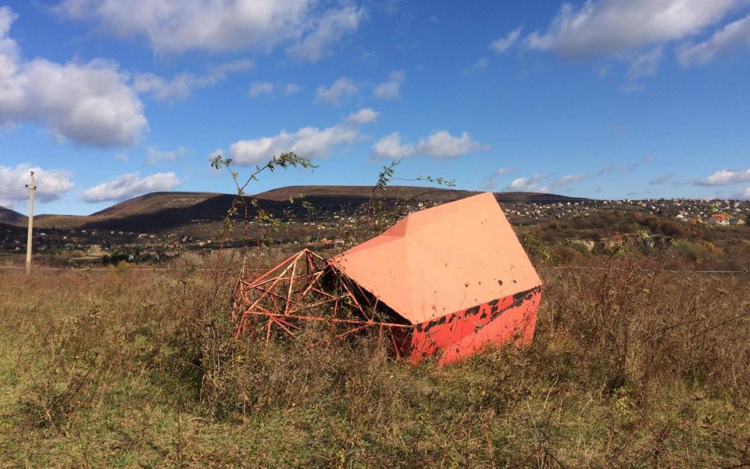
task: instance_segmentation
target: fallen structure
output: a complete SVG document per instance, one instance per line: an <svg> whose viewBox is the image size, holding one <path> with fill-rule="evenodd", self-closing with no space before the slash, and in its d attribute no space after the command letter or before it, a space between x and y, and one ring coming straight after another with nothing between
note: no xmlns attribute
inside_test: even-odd
<svg viewBox="0 0 750 469"><path fill-rule="evenodd" d="M406 357L414 363L436 355L442 365L472 354L490 344L529 343L533 339L537 310L541 301L542 283L492 193L486 193L410 214L382 234L326 261L308 251L302 251L254 281L239 283L235 303L238 336L252 324L265 326L266 341L276 326L293 337L300 320L324 322L332 328L330 338L335 340L368 328L378 328L378 337L388 340L397 355Z"/></svg>

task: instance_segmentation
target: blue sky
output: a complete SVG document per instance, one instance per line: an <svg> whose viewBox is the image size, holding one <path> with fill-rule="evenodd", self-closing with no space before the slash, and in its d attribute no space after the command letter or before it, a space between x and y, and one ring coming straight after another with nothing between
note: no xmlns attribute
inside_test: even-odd
<svg viewBox="0 0 750 469"><path fill-rule="evenodd" d="M750 198L750 1L744 0L618 0L507 2L488 1L344 0L38 0L0 3L0 204L25 211L27 171L37 170L41 212L88 214L130 197L157 190L232 192L229 176L209 169L209 156L217 151L236 160L241 175L279 152L290 151L312 158L320 167L312 173L294 170L266 175L250 191L295 184L373 184L381 166L404 155L396 175L405 179L425 175L454 179L458 188L477 190L531 190L600 198L703 197Z"/></svg>

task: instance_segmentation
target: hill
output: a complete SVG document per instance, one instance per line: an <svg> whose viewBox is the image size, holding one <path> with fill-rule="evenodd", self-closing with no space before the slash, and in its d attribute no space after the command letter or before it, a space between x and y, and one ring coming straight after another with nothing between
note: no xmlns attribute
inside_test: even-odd
<svg viewBox="0 0 750 469"><path fill-rule="evenodd" d="M170 229L196 222L215 222L223 219L234 198L231 194L196 192L154 192L122 202L87 216L65 215L39 215L35 221L35 226L44 229L64 229L94 228L138 232L153 232ZM414 200L444 203L470 196L478 192L439 188L408 186L390 186L373 193L373 186L289 186L255 194L261 208L277 215L291 207L290 199L302 197L317 209L325 211L336 211L355 208L375 197L381 200ZM508 193L495 193L499 203L535 203L544 204L587 200L550 194L520 192ZM6 223L19 225L26 223L26 217L4 208L0 215L8 217Z"/></svg>
<svg viewBox="0 0 750 469"><path fill-rule="evenodd" d="M170 209L180 209L192 207L216 196L223 195L218 193L198 192L154 192L130 199L107 208L91 215L91 217L108 218L121 217L144 214L151 214Z"/></svg>
<svg viewBox="0 0 750 469"><path fill-rule="evenodd" d="M7 224L25 224L27 217L13 210L0 206L0 223Z"/></svg>
<svg viewBox="0 0 750 469"><path fill-rule="evenodd" d="M479 191L456 190L443 188L393 185L373 193L373 186L289 186L264 192L256 195L257 199L280 201L285 201L293 197L303 196L309 200L337 200L350 202L359 201L373 197L391 199L415 199L447 202L467 197L479 193ZM553 194L529 192L495 192L496 199L501 203L550 203L581 201L589 199L569 197Z"/></svg>

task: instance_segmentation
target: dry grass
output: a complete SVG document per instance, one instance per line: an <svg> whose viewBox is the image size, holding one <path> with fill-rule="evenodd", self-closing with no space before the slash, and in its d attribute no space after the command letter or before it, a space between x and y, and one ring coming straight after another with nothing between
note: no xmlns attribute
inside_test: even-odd
<svg viewBox="0 0 750 469"><path fill-rule="evenodd" d="M314 329L294 343L278 340L268 346L234 341L229 312L230 279L218 280L211 271L148 272L125 270L106 272L40 272L28 278L19 273L0 273L0 467L678 467L739 467L750 465L750 278L744 277L654 273L651 260L622 258L609 262L607 270L540 269L547 286L533 347L496 349L442 370L430 363L415 367L388 358L368 336L333 348L308 346L318 333Z"/></svg>

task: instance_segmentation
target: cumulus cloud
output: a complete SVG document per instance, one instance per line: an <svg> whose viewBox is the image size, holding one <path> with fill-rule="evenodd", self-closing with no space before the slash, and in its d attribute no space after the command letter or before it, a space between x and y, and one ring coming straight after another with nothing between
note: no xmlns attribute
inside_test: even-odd
<svg viewBox="0 0 750 469"><path fill-rule="evenodd" d="M547 187L541 187L538 185L549 177L547 175L535 174L533 176L524 178L518 178L513 180L510 185L503 189L504 192L521 191L530 191L547 192Z"/></svg>
<svg viewBox="0 0 750 469"><path fill-rule="evenodd" d="M633 163L622 163L614 165L610 164L606 164L596 173L599 175L603 175L618 172L628 171L637 168L641 166L647 165L654 161L657 158L652 154L650 154Z"/></svg>
<svg viewBox="0 0 750 469"><path fill-rule="evenodd" d="M347 77L342 77L338 79L328 88L321 86L317 89L316 96L317 103L318 102L330 105L339 105L344 101L349 99L358 94L359 91L357 86L354 81Z"/></svg>
<svg viewBox="0 0 750 469"><path fill-rule="evenodd" d="M213 86L225 79L227 75L238 73L251 69L254 65L253 61L246 59L241 59L236 61L224 63L210 68L208 72L202 75L197 75L190 73L180 73L168 80L152 73L143 73L135 75L133 87L137 92L150 94L155 99L160 101L184 99L190 96L193 90Z"/></svg>
<svg viewBox="0 0 750 469"><path fill-rule="evenodd" d="M464 70L462 74L467 74L476 73L484 69L489 65L490 61L486 58L480 58L469 68Z"/></svg>
<svg viewBox="0 0 750 469"><path fill-rule="evenodd" d="M703 186L712 186L731 185L738 184L750 181L750 169L746 170L735 171L729 170L720 170L703 179L696 181L695 184Z"/></svg>
<svg viewBox="0 0 750 469"><path fill-rule="evenodd" d="M249 97L253 99L269 95L286 97L300 92L303 88L293 83L274 82L265 82L260 81L252 83L247 93ZM343 101L343 97L339 99Z"/></svg>
<svg viewBox="0 0 750 469"><path fill-rule="evenodd" d="M743 191L736 192L731 194L729 198L733 199L746 200L750 200L750 187L746 187Z"/></svg>
<svg viewBox="0 0 750 469"><path fill-rule="evenodd" d="M466 131L459 136L454 136L444 130L439 130L420 140L416 145L409 142L403 142L399 133L395 132L379 140L373 147L372 156L378 158L397 159L403 157L424 156L438 158L456 158L471 153L488 150L489 146L480 143L472 139Z"/></svg>
<svg viewBox="0 0 750 469"><path fill-rule="evenodd" d="M571 185L581 181L585 179L587 175L584 173L576 173L578 174L566 175L558 178L551 184L555 187L563 187Z"/></svg>
<svg viewBox="0 0 750 469"><path fill-rule="evenodd" d="M154 146L152 146L147 149L146 156L146 165L153 165L162 162L173 162L184 157L187 151L186 147L180 147L174 150L169 150L167 151L161 150Z"/></svg>
<svg viewBox="0 0 750 469"><path fill-rule="evenodd" d="M49 170L26 164L22 164L12 167L0 166L0 206L13 206L29 199L29 192L25 186L29 183L30 172L35 171L36 190L35 198L43 202L49 202L57 199L63 194L71 190L75 186L71 180L72 173L64 170Z"/></svg>
<svg viewBox="0 0 750 469"><path fill-rule="evenodd" d="M411 143L402 143L400 134L398 132L394 132L378 140L373 147L372 156L376 158L397 159L413 155L415 148Z"/></svg>
<svg viewBox="0 0 750 469"><path fill-rule="evenodd" d="M229 149L229 154L235 163L241 165L250 165L266 162L273 156L288 152L293 152L300 156L310 158L325 158L330 156L336 147L346 144L351 144L362 137L360 129L361 125L376 121L380 113L369 108L363 108L348 115L340 124L321 129L314 127L305 127L290 133L283 129L278 135L238 141L232 144ZM212 157L222 153L221 148L212 153Z"/></svg>
<svg viewBox="0 0 750 469"><path fill-rule="evenodd" d="M152 73L143 73L135 75L133 88L140 93L149 94L155 99L161 101L183 99L189 97L194 89L199 88L203 88L215 85L219 79L211 75L205 76L198 76L188 73L182 73L175 76L169 81Z"/></svg>
<svg viewBox="0 0 750 469"><path fill-rule="evenodd" d="M649 185L661 185L665 184L671 180L674 176L674 174L665 174L657 177L653 179L649 182Z"/></svg>
<svg viewBox="0 0 750 469"><path fill-rule="evenodd" d="M295 44L286 50L289 55L300 60L311 62L315 62L327 55L332 46L344 36L356 30L365 15L365 9L352 6L347 6L339 10L330 10L321 17L313 21L312 32Z"/></svg>
<svg viewBox="0 0 750 469"><path fill-rule="evenodd" d="M269 82L256 82L251 85L247 95L251 98L259 97L263 95L267 95L272 93L274 89L274 85Z"/></svg>
<svg viewBox="0 0 750 469"><path fill-rule="evenodd" d="M170 190L182 183L173 172L161 173L154 174L141 178L138 172L121 175L111 180L90 188L81 195L81 199L85 201L94 203L98 202L123 200L150 192Z"/></svg>
<svg viewBox="0 0 750 469"><path fill-rule="evenodd" d="M513 167L502 167L490 175L487 179L487 183L486 187L491 190L495 188L497 183L497 180L501 177L507 174L511 174L517 171L517 169Z"/></svg>
<svg viewBox="0 0 750 469"><path fill-rule="evenodd" d="M137 143L141 134L147 127L147 121L143 113L143 106L136 93L127 83L128 77L113 61L95 60L86 64L73 63L60 64L43 59L25 60L20 57L16 43L7 36L12 23L16 17L9 8L3 6L0 10L0 125L14 125L26 122L31 122L47 126L54 135L67 138L79 144L101 147L120 146L129 146Z"/></svg>
<svg viewBox="0 0 750 469"><path fill-rule="evenodd" d="M734 50L743 48L750 49L750 16L746 16L741 19L728 24L714 33L711 38L703 42L694 45L682 47L678 53L678 60L683 67L688 67L706 64L710 62L719 54L726 51Z"/></svg>
<svg viewBox="0 0 750 469"><path fill-rule="evenodd" d="M513 167L503 167L494 172L490 177L490 179L495 179L503 175L510 174L516 172L517 169Z"/></svg>
<svg viewBox="0 0 750 469"><path fill-rule="evenodd" d="M288 96L294 94L298 93L302 91L302 87L296 84L292 83L289 83L285 85L284 90L284 94Z"/></svg>
<svg viewBox="0 0 750 469"><path fill-rule="evenodd" d="M663 56L663 46L659 45L649 51L639 55L631 62L629 69L627 73L628 83L623 88L624 91L637 91L641 89L637 82L640 78L648 76L653 76L657 73L658 66Z"/></svg>
<svg viewBox="0 0 750 469"><path fill-rule="evenodd" d="M214 75L224 76L249 71L255 67L255 63L252 59L244 58L228 62L226 62L211 66L209 70L209 74Z"/></svg>
<svg viewBox="0 0 750 469"><path fill-rule="evenodd" d="M573 58L597 55L606 55L635 50L641 47L685 38L701 32L706 28L717 23L729 13L744 4L746 0L595 0L588 0L578 9L568 3L563 4L545 33L534 32L525 39L526 45L532 49L545 51L550 50L563 56Z"/></svg>
<svg viewBox="0 0 750 469"><path fill-rule="evenodd" d="M380 117L380 113L370 108L363 108L359 110L350 114L345 120L345 122L355 124L364 124L374 122Z"/></svg>
<svg viewBox="0 0 750 469"><path fill-rule="evenodd" d="M306 127L292 133L282 130L278 135L249 140L240 140L230 146L230 156L237 165L249 165L261 163L269 160L272 156L287 152L293 152L300 156L311 158L323 158L328 157L336 146L346 143L351 144L358 138L359 133L356 129L343 126L333 126L321 130L314 127Z"/></svg>
<svg viewBox="0 0 750 469"><path fill-rule="evenodd" d="M329 48L344 36L356 30L364 15L364 10L348 5L339 5L311 0L65 0L57 8L58 13L71 18L95 22L102 31L122 37L138 36L146 37L157 54L178 54L190 50L213 51L227 51L249 49L270 50L281 44L293 44L287 51L291 55L312 62L324 56Z"/></svg>
<svg viewBox="0 0 750 469"><path fill-rule="evenodd" d="M400 87L406 76L404 71L395 70L390 73L387 81L376 85L373 91L373 95L377 98L387 100L395 99L399 97L400 93Z"/></svg>
<svg viewBox="0 0 750 469"><path fill-rule="evenodd" d="M509 34L503 38L497 39L490 44L489 49L497 53L503 53L507 51L517 42L520 37L522 29L520 27L508 33Z"/></svg>

